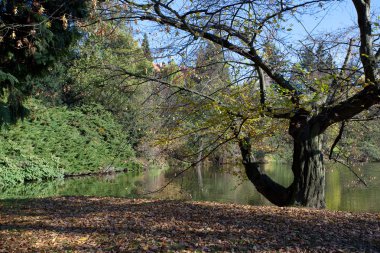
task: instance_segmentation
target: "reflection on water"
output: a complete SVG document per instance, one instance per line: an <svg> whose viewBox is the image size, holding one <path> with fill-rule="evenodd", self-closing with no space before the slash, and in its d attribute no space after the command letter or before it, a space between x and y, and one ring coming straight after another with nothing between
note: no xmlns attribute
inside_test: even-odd
<svg viewBox="0 0 380 253"><path fill-rule="evenodd" d="M100 177L88 177L27 184L3 190L0 194L0 199L13 198L20 198L75 195L129 197L149 197L171 199L188 199L204 201L213 201L257 205L270 205L266 199L256 192L253 186L250 182L239 177L239 165L232 168L196 168L188 173L183 177L176 180L163 190L158 193L147 195L140 194L156 190L165 184L174 174L171 170L156 169L143 172L131 172L123 174L117 174ZM368 183L369 187L361 186L355 177L347 168L338 166L335 164L328 169L326 175L326 200L328 209L333 210L362 211L380 212L380 199L377 195L380 189L380 163L372 163L356 169ZM289 165L277 163L270 163L265 165L265 171L278 182L284 185L289 185L292 181L292 176Z"/></svg>

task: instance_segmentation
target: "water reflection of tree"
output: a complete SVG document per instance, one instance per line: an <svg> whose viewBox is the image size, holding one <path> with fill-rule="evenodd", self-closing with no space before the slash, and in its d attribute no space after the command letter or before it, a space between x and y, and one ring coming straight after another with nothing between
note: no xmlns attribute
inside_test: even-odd
<svg viewBox="0 0 380 253"><path fill-rule="evenodd" d="M199 184L199 177L196 170L189 171L185 176L175 181L162 191L152 195L145 196L137 195L148 190L155 190L164 184L172 174L163 169L154 169L143 172L131 172L102 177L87 177L26 184L11 188L5 189L0 193L0 199L25 198L43 197L69 195L105 196L126 197L151 197L167 199L189 199L205 201L214 201L256 205L268 205L268 201L258 193L252 190L253 186L247 181L242 181L236 176L206 165L201 169L203 188ZM360 168L368 182L369 188L354 183L357 179L346 168L337 166L329 169L326 174L326 198L328 208L332 210L363 211L370 211L375 212L380 210L380 199L378 195L380 188L380 163L372 163ZM265 165L267 173L283 184L291 181L289 170L284 169L277 169L276 166L287 167L282 164L271 163ZM232 167L223 171L234 171L238 167Z"/></svg>
<svg viewBox="0 0 380 253"><path fill-rule="evenodd" d="M331 180L331 184L327 186L327 195L331 191L336 191L336 187L341 189L340 206L330 208L334 210L359 211L366 211L375 212L379 211L380 203L380 199L378 196L380 189L380 163L370 163L356 168L356 169L366 181L368 185L368 188L359 183L357 178L346 168L342 166L334 166L334 171L328 170L327 177L329 183L330 181L330 176L334 174L335 170L339 177L339 181Z"/></svg>
<svg viewBox="0 0 380 253"><path fill-rule="evenodd" d="M326 200L327 208L331 210L339 210L340 208L342 195L341 188L341 180L340 182L341 175L339 167L334 169L330 169L327 174L326 177Z"/></svg>

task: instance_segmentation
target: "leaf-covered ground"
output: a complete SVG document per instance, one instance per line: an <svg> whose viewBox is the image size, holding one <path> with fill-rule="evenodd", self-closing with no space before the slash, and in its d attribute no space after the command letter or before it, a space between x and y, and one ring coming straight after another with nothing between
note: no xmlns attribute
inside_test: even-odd
<svg viewBox="0 0 380 253"><path fill-rule="evenodd" d="M18 201L14 200L0 202L0 252L200 252L380 252L380 214L359 214L290 208L261 207L214 203L153 200L138 200L117 198L69 197L22 200Z"/></svg>

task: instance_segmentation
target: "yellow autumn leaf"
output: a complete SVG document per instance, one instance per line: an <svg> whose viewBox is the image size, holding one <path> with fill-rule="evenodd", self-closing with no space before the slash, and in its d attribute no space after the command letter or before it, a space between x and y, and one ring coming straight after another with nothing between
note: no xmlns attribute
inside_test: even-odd
<svg viewBox="0 0 380 253"><path fill-rule="evenodd" d="M66 14L64 14L61 19L64 31L65 30L66 30L68 26L68 21L66 17Z"/></svg>
<svg viewBox="0 0 380 253"><path fill-rule="evenodd" d="M38 11L38 14L42 15L44 13L45 9L42 5L41 6Z"/></svg>
<svg viewBox="0 0 380 253"><path fill-rule="evenodd" d="M77 240L80 242L84 242L88 240L89 238L89 236L84 236L86 237L82 237Z"/></svg>

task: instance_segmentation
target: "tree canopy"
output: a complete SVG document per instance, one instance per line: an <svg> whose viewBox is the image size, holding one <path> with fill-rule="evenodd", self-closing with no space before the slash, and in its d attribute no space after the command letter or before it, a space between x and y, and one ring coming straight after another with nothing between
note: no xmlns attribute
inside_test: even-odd
<svg viewBox="0 0 380 253"><path fill-rule="evenodd" d="M0 90L2 95L9 107L12 118L23 115L24 111L21 103L24 96L30 95L33 85L33 77L49 71L49 67L54 61L67 52L67 49L72 42L79 38L79 35L74 22L84 18L89 14L90 9L87 1L65 1L59 0L49 1L45 0L37 1L12 1L0 1Z"/></svg>
<svg viewBox="0 0 380 253"><path fill-rule="evenodd" d="M380 89L378 67L380 56L379 36L376 32L379 28L377 17L371 9L371 1L352 0L351 4L357 15L357 21L354 27L332 32L321 32L316 37L306 30L306 36L301 38L293 36L292 22L302 23L302 18L305 14L326 12L330 5L340 2L335 0L285 1L219 1L166 1L162 0L142 1L126 1L115 2L120 11L120 18L132 21L148 21L158 24L167 35L170 45L165 52L171 55L175 53L185 62L193 48L205 41L221 47L225 52L223 62L229 66L230 79L225 81L225 87L233 87L238 90L234 96L222 96L224 89L201 93L185 87L171 86L177 89L199 95L214 102L216 107L222 108L221 121L231 123L224 137L233 135L239 145L247 175L258 191L277 205L299 205L317 207L324 207L324 171L321 135L333 124L349 120L380 102ZM261 131L268 129L267 120L285 119L288 124L288 132L294 141L292 170L294 175L294 182L289 186L282 186L276 183L261 171L254 156L257 143L255 140Z"/></svg>

